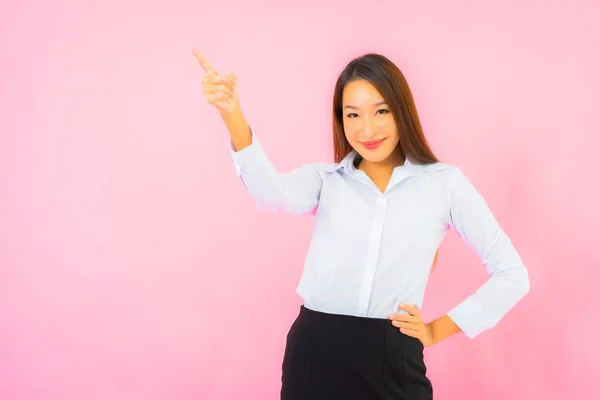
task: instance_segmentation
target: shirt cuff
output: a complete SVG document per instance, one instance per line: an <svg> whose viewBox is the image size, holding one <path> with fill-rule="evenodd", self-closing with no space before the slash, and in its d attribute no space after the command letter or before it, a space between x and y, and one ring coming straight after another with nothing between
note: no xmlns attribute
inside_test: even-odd
<svg viewBox="0 0 600 400"><path fill-rule="evenodd" d="M468 298L462 302L448 312L447 314L466 336L472 339L481 333L486 329L485 319L483 314L480 309L480 308L472 298Z"/></svg>
<svg viewBox="0 0 600 400"><path fill-rule="evenodd" d="M254 166L261 165L266 159L266 155L258 139L251 130L251 144L237 152L235 149L232 142L231 137L228 138L229 142L229 149L234 162L237 174L241 176L241 171L244 166Z"/></svg>

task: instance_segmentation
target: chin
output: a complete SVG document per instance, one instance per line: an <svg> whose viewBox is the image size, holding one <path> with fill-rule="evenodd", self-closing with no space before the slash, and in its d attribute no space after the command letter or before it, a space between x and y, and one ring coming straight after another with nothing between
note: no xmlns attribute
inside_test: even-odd
<svg viewBox="0 0 600 400"><path fill-rule="evenodd" d="M379 149L376 151L368 151L362 150L358 152L365 161L373 163L383 162L391 156L392 151L387 149Z"/></svg>

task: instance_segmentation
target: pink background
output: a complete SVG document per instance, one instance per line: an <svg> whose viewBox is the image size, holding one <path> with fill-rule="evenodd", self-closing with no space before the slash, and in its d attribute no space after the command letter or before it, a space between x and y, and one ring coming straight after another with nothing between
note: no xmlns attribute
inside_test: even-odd
<svg viewBox="0 0 600 400"><path fill-rule="evenodd" d="M322 1L288 5L275 1L58 1L4 1L0 10L0 398L5 400L277 399L285 336L301 302L295 292L312 225L311 217L293 218L259 212L237 179L227 147L227 135L216 112L204 102L201 91L201 70L187 49L197 44L217 69L238 74L241 102L273 162L284 172L307 162L331 160L330 105L334 80L347 61L369 50L384 53L401 67L412 86L428 137L439 157L460 166L480 189L530 268L531 294L494 329L471 341L458 335L425 352L437 399L599 399L598 284L600 277L598 147L600 143L600 4L596 1L375 1ZM442 246L439 264L428 289L423 313L430 319L444 313L486 279L482 265L453 233Z"/></svg>

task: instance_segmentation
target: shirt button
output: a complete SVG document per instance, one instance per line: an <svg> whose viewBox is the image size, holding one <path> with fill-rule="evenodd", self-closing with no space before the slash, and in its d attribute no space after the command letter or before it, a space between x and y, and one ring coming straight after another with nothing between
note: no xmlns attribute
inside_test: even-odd
<svg viewBox="0 0 600 400"><path fill-rule="evenodd" d="M379 197L377 200L377 204L382 206L386 206L387 205L387 201L385 197Z"/></svg>

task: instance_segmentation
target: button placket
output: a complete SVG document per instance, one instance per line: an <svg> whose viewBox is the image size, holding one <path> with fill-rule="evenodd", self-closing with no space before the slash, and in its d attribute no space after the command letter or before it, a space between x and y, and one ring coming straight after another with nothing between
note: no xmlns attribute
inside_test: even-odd
<svg viewBox="0 0 600 400"><path fill-rule="evenodd" d="M387 198L381 193L376 200L376 205L369 238L367 261L363 274L357 305L357 311L358 315L367 316L370 297L379 259L380 249L384 223L387 209Z"/></svg>

